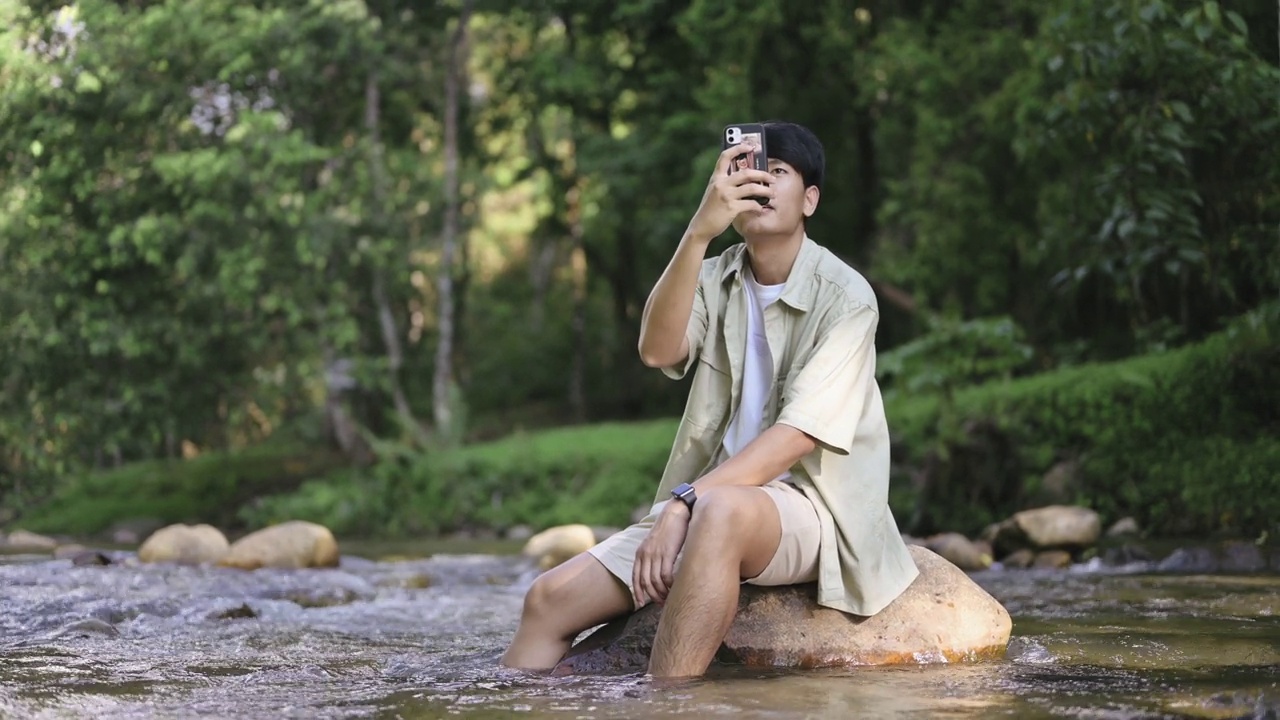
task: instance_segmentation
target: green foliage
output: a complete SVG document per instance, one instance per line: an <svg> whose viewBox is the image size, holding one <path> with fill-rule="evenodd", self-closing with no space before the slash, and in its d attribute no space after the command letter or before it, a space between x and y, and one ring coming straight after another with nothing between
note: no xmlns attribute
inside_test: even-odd
<svg viewBox="0 0 1280 720"><path fill-rule="evenodd" d="M329 473L343 461L332 453L317 453L314 448L292 442L273 442L233 453L210 453L187 460L158 460L130 464L118 470L84 475L62 485L57 493L22 516L14 525L33 531L88 536L107 530L114 522L135 519L146 519L167 523L209 523L229 532L245 527L237 523L236 510L252 498L296 489L304 479Z"/></svg>
<svg viewBox="0 0 1280 720"><path fill-rule="evenodd" d="M929 468L931 486L918 531L946 528L972 532L1034 500L1041 477L1058 461L1078 461L1081 475L1070 500L1094 508L1110 521L1131 514L1153 532L1171 534L1222 532L1252 535L1272 526L1280 510L1280 473L1276 472L1275 436L1280 429L1280 319L1273 303L1202 343L1175 350L1108 364L1090 364L1009 381L998 381L956 392L954 403L963 431L959 437L947 438L943 462L930 464L928 454L938 454L935 435L941 405L904 399L890 410L900 462Z"/></svg>
<svg viewBox="0 0 1280 720"><path fill-rule="evenodd" d="M338 533L382 537L445 533L467 528L505 528L521 523L540 528L568 522L618 526L628 524L632 509L651 502L675 433L675 422L663 420L644 423L604 424L515 435L502 440L433 454L406 453L386 460L366 474L346 472L305 483L297 492L259 499L239 512L240 520L251 527L296 518L324 523Z"/></svg>

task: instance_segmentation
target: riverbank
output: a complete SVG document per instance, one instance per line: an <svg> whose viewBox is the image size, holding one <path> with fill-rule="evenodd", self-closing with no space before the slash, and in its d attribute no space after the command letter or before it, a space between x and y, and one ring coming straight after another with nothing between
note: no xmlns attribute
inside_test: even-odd
<svg viewBox="0 0 1280 720"><path fill-rule="evenodd" d="M1132 515L1148 536L1257 536L1276 533L1280 504L1280 346L1274 322L1242 323L1203 342L1172 351L1111 363L1087 365L957 390L948 402L934 396L892 397L886 403L894 439L893 509L905 531L917 534L951 530L973 535L1020 508L1053 503L1080 504L1096 510L1107 524ZM432 454L399 454L367 469L336 468L333 456L286 443L231 455L212 453L184 462L153 462L71 480L46 503L10 525L14 529L97 537L131 523L209 522L232 531L294 519L312 520L332 529L338 537L393 538L448 535L501 536L519 525L534 529L568 523L623 527L636 508L651 502L677 426L676 418L544 430Z"/></svg>

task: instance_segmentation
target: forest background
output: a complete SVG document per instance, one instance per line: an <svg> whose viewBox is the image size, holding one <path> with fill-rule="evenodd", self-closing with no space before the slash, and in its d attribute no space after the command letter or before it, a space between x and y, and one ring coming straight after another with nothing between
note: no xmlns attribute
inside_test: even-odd
<svg viewBox="0 0 1280 720"><path fill-rule="evenodd" d="M1278 533L1280 492L1280 32L1272 0L813 0L543 0L539 2L364 0L82 0L76 4L0 0L0 527L92 534L129 520L211 522L234 531L294 517L324 522L341 536L402 537L578 522L618 526L653 496L687 389L642 366L635 349L642 305L700 199L726 123L785 118L813 127L826 146L829 177L810 234L868 276L880 297L879 372L894 438L893 507L905 532L975 531L1013 509L1051 502L1084 503L1111 520L1132 514L1151 535ZM738 240L730 230L711 252Z"/></svg>

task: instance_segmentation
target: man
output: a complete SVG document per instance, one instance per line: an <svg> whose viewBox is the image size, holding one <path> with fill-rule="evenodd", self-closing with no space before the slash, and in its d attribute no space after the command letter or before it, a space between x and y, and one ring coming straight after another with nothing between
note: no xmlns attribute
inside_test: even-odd
<svg viewBox="0 0 1280 720"><path fill-rule="evenodd" d="M874 615L900 594L918 574L888 506L889 438L881 397L874 376L878 305L865 278L806 236L805 221L817 209L825 168L823 146L809 130L791 123L765 123L769 171L730 170L733 157L750 149L745 143L721 152L699 207L645 306L638 349L643 362L677 380L696 367L689 398L650 515L538 578L527 593L520 625L502 663L534 670L554 667L581 631L654 602L664 605L648 668L655 678L689 677L704 674L737 612L739 584L782 585L817 581L817 603L855 615ZM731 225L745 241L706 259L709 243Z"/></svg>

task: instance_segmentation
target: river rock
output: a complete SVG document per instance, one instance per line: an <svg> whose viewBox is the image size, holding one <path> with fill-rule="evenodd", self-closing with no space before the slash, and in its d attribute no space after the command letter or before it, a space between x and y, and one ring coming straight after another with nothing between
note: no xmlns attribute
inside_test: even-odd
<svg viewBox="0 0 1280 720"><path fill-rule="evenodd" d="M5 549L12 551L25 552L53 552L59 544L55 539L24 530L16 530L10 533L5 543Z"/></svg>
<svg viewBox="0 0 1280 720"><path fill-rule="evenodd" d="M540 570L546 571L593 547L596 543L596 536L592 528L584 524L571 524L552 527L534 535L524 545L522 552L527 557L535 558Z"/></svg>
<svg viewBox="0 0 1280 720"><path fill-rule="evenodd" d="M1109 537L1117 538L1138 535L1140 531L1137 521L1132 517L1127 516L1117 521L1107 530L1106 535Z"/></svg>
<svg viewBox="0 0 1280 720"><path fill-rule="evenodd" d="M925 547L954 564L962 570L969 571L983 570L991 566L993 560L989 551L985 552L974 543L960 533L951 532L938 534L928 538L923 542Z"/></svg>
<svg viewBox="0 0 1280 720"><path fill-rule="evenodd" d="M1075 550L1084 549L1096 543L1101 533L1101 519L1095 511L1078 506L1052 505L1016 513L1001 524L992 540L993 546L1001 556L1024 547L1040 550L1058 549Z"/></svg>
<svg viewBox="0 0 1280 720"><path fill-rule="evenodd" d="M1028 548L1024 548L1015 551L1004 557L1000 562L1003 567L1011 569L1024 569L1030 567L1036 559L1036 552Z"/></svg>
<svg viewBox="0 0 1280 720"><path fill-rule="evenodd" d="M1012 631L1011 617L1002 605L953 564L923 546L908 547L921 575L881 613L868 617L851 615L816 604L816 583L777 587L741 586L737 613L714 662L759 667L807 668L973 661L1003 657ZM553 670L552 675L645 672L662 607L652 603L625 618L611 622L577 643Z"/></svg>
<svg viewBox="0 0 1280 720"><path fill-rule="evenodd" d="M215 563L224 557L229 548L228 540L219 529L207 524L190 525L182 524L173 524L155 531L139 548L137 555L139 561L146 563L168 562L193 565L208 563Z"/></svg>
<svg viewBox="0 0 1280 720"><path fill-rule="evenodd" d="M1048 550L1038 553L1035 557L1031 567L1039 569L1061 569L1070 567L1072 560L1071 554L1063 550Z"/></svg>
<svg viewBox="0 0 1280 720"><path fill-rule="evenodd" d="M255 531L241 538L231 545L229 552L217 563L221 566L250 570L261 568L306 568L337 567L339 563L339 551L336 540L329 529L321 525L305 521L289 521Z"/></svg>

